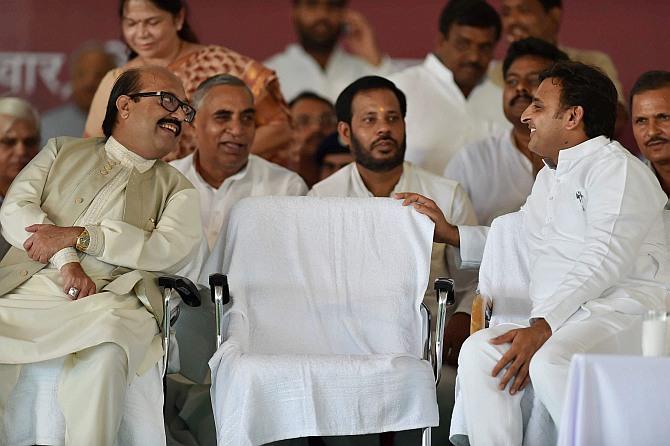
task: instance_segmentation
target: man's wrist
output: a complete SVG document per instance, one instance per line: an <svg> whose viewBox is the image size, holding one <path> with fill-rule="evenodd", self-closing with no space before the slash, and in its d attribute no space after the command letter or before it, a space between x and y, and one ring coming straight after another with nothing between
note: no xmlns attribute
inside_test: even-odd
<svg viewBox="0 0 670 446"><path fill-rule="evenodd" d="M534 329L540 330L545 334L547 338L551 336L552 334L552 330L550 326L547 321L543 318L533 318L530 323L531 327L536 328Z"/></svg>
<svg viewBox="0 0 670 446"><path fill-rule="evenodd" d="M446 239L446 243L452 246L456 247L460 247L460 236L459 231L457 226L448 223L447 226Z"/></svg>

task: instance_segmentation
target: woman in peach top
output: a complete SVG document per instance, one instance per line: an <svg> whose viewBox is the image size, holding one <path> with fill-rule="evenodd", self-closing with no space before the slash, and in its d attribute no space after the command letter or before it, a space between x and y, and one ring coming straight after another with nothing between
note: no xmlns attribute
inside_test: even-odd
<svg viewBox="0 0 670 446"><path fill-rule="evenodd" d="M215 74L226 73L239 77L247 83L254 95L257 118L257 130L251 152L270 160L279 162L286 158L285 152L291 137L289 112L280 90L276 74L255 60L220 46L199 44L186 19L186 10L182 0L120 0L119 10L124 39L130 50L128 62L122 67L109 71L99 85L91 106L85 129L85 136L102 136L101 126L112 85L118 76L126 69L147 65L165 66L182 80L186 94L190 97L200 83ZM169 159L181 158L195 150L193 128L185 124L179 151Z"/></svg>

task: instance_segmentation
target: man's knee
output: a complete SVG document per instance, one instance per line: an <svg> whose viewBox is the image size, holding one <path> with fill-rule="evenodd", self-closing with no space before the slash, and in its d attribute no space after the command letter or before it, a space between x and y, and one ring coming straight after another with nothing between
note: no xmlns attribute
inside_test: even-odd
<svg viewBox="0 0 670 446"><path fill-rule="evenodd" d="M128 364L126 353L118 344L106 342L87 349L86 353L87 359L98 363L101 369L107 371L116 371L125 373L127 372Z"/></svg>
<svg viewBox="0 0 670 446"><path fill-rule="evenodd" d="M481 330L467 337L461 348L458 360L459 373L465 370L475 370L487 368L489 373L492 369L491 363L495 355L495 350L489 341L492 337L488 330Z"/></svg>

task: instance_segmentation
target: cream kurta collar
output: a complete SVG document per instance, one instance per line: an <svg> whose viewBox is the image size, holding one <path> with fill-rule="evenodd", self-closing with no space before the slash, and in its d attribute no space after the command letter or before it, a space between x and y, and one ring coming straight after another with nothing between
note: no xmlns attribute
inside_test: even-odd
<svg viewBox="0 0 670 446"><path fill-rule="evenodd" d="M135 153L125 147L112 136L110 136L105 144L105 151L108 157L124 166L130 169L136 168L140 173L144 173L152 167L156 160L147 160Z"/></svg>
<svg viewBox="0 0 670 446"><path fill-rule="evenodd" d="M359 193L368 197L374 197L372 193L367 188L358 170L356 162L355 161L352 165L351 179L354 186L359 192ZM409 172L412 168L412 165L406 161L403 164L403 171L398 181L391 192L391 198L395 193L404 192L408 192L408 176Z"/></svg>

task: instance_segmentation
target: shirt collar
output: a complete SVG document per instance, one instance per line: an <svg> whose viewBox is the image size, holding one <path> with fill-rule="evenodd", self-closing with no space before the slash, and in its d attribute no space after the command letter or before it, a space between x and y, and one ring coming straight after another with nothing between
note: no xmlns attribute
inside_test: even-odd
<svg viewBox="0 0 670 446"><path fill-rule="evenodd" d="M605 145L610 144L611 140L602 135L590 139L570 148L561 150L559 151L558 162L558 167L567 162L575 161L589 156L597 152Z"/></svg>
<svg viewBox="0 0 670 446"><path fill-rule="evenodd" d="M242 169L233 175L225 179L219 188L219 189L228 183L236 181L242 179L247 176L252 159L255 155L250 154L248 158L247 162ZM204 185L214 190L214 188L207 183L202 177L198 171L196 167L196 158L198 151L196 150L195 152L189 155L190 159L190 168L197 177L202 183Z"/></svg>
<svg viewBox="0 0 670 446"><path fill-rule="evenodd" d="M156 160L148 160L135 153L128 149L120 143L111 135L105 143L105 149L107 156L113 160L118 162L125 167L131 169L136 168L140 173L144 173L150 169L154 164Z"/></svg>
<svg viewBox="0 0 670 446"><path fill-rule="evenodd" d="M660 184L660 179L658 174L652 163L648 160L647 159L643 159L643 161L654 174L658 179L659 177L659 182ZM668 198L668 202L666 203L665 210L670 210L670 195Z"/></svg>
<svg viewBox="0 0 670 446"><path fill-rule="evenodd" d="M358 170L356 162L351 163L352 169L351 175L354 185L360 192L368 197L374 197L374 196L365 185L365 184ZM405 161L403 164L403 171L398 181L395 185L391 193L391 197L396 193L409 191L406 185L408 168L410 168L411 164Z"/></svg>
<svg viewBox="0 0 670 446"><path fill-rule="evenodd" d="M433 53L429 53L426 57L424 63L425 67L431 72L437 76L442 80L449 83L455 84L453 74L450 69L446 67L438 57Z"/></svg>

